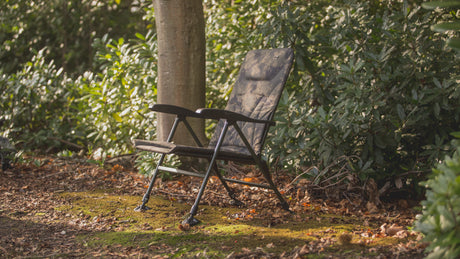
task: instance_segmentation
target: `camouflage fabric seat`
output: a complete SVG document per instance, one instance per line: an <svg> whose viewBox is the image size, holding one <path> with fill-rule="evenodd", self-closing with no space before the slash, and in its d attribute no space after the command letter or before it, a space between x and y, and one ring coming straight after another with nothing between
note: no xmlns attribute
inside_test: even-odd
<svg viewBox="0 0 460 259"><path fill-rule="evenodd" d="M253 50L248 52L240 70L227 104L225 110L213 109L200 109L193 111L181 107L164 104L155 104L150 108L154 111L175 114L176 118L167 142L144 140L134 140L135 147L139 150L148 151L162 154L157 167L153 174L148 190L144 196L142 204L135 209L141 211L148 209L147 204L155 179L160 170L187 175L203 177L202 185L188 217L183 223L194 225L200 222L195 217L199 201L202 196L208 180L212 173L216 174L231 197L237 204L241 204L234 196L233 192L228 186L226 182L233 182L261 187L274 190L284 209L289 210L289 206L276 187L272 180L266 162L261 159L262 148L270 126L275 124L272 120L286 81L292 65L294 56L292 49L273 49ZM269 185L245 182L233 179L226 179L220 174L215 160L237 161L248 164L256 164L261 170ZM162 166L163 158L169 154L206 158L210 161L208 170L202 174ZM207 147L203 147L187 121L187 117L219 120L214 134ZM171 143L172 138L179 123L184 123L198 146L187 146Z"/></svg>

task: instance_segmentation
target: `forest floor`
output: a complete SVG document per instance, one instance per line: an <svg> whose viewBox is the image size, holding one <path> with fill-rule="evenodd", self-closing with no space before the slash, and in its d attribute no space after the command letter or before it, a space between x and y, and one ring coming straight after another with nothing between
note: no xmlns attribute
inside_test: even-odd
<svg viewBox="0 0 460 259"><path fill-rule="evenodd" d="M76 257L133 258L367 258L423 258L426 245L419 234L410 230L417 211L408 201L402 200L370 206L358 196L332 200L310 194L307 180L294 181L293 177L275 172L274 178L294 213L284 212L272 192L253 187L230 184L238 193L239 199L246 203L244 207L233 206L220 184L215 178L211 178L197 216L203 223L193 227L180 224L182 217L187 214L200 182L199 178L183 177L157 182L148 206L154 208L142 213L132 211L140 202L149 179L131 170L119 165L104 167L81 159L33 158L30 163L15 164L14 168L0 173L0 258L72 258ZM260 177L245 166L244 173L234 170L231 176L249 181L260 181Z"/></svg>

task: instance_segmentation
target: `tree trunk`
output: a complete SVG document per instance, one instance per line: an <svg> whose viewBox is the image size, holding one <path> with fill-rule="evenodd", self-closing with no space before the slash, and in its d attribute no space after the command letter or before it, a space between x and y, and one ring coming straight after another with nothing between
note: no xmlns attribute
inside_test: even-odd
<svg viewBox="0 0 460 259"><path fill-rule="evenodd" d="M204 107L205 103L205 27L202 0L154 0L154 7L158 41L158 91L157 102L160 104L173 104L193 110ZM158 114L158 140L166 140L173 122L174 116L163 114ZM194 142L188 133L185 127L180 127L175 135L174 142L180 144L193 144ZM189 121L200 139L205 141L204 128L204 121L195 119Z"/></svg>

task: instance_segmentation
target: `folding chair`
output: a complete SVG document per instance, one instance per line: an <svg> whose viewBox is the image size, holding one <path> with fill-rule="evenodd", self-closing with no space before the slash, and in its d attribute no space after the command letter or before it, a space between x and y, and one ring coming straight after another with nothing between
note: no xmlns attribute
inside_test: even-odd
<svg viewBox="0 0 460 259"><path fill-rule="evenodd" d="M143 140L134 140L135 147L139 150L162 153L141 204L134 210L139 211L149 209L146 205L149 199L152 188L159 171L163 171L191 176L203 177L202 184L189 214L182 223L192 226L201 222L194 217L197 212L199 203L211 174L215 174L236 204L243 204L235 198L234 192L228 187L227 182L249 185L273 190L280 202L282 207L289 211L289 206L273 182L266 162L261 157L262 148L270 126L276 124L272 120L282 92L293 62L293 49L254 50L248 52L230 96L225 110L213 109L199 109L195 111L172 105L162 104L155 104L150 109L154 111L177 115L166 142ZM268 184L269 185L224 178L218 170L216 160L235 161L247 164L254 164L259 167ZM162 166L164 159L167 154L204 158L209 159L209 165L205 173L199 173ZM187 121L187 117L219 120L214 134L207 148L203 146ZM184 123L197 145L193 146L177 145L171 142L179 123Z"/></svg>

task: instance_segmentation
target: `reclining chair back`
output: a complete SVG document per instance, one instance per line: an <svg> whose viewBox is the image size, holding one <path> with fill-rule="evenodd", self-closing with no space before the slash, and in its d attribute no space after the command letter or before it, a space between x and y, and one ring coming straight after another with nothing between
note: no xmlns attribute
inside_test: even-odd
<svg viewBox="0 0 460 259"><path fill-rule="evenodd" d="M237 78L225 109L231 111L239 113L254 119L267 120L272 120L290 70L294 55L292 49L267 49L265 50L253 50L248 53ZM237 122L252 147L256 155L260 155L269 127L259 123ZM249 155L250 153L234 128L229 128L226 136L221 148L222 151L229 151ZM216 132L211 139L209 147L215 147L224 122L220 121L217 126Z"/></svg>

